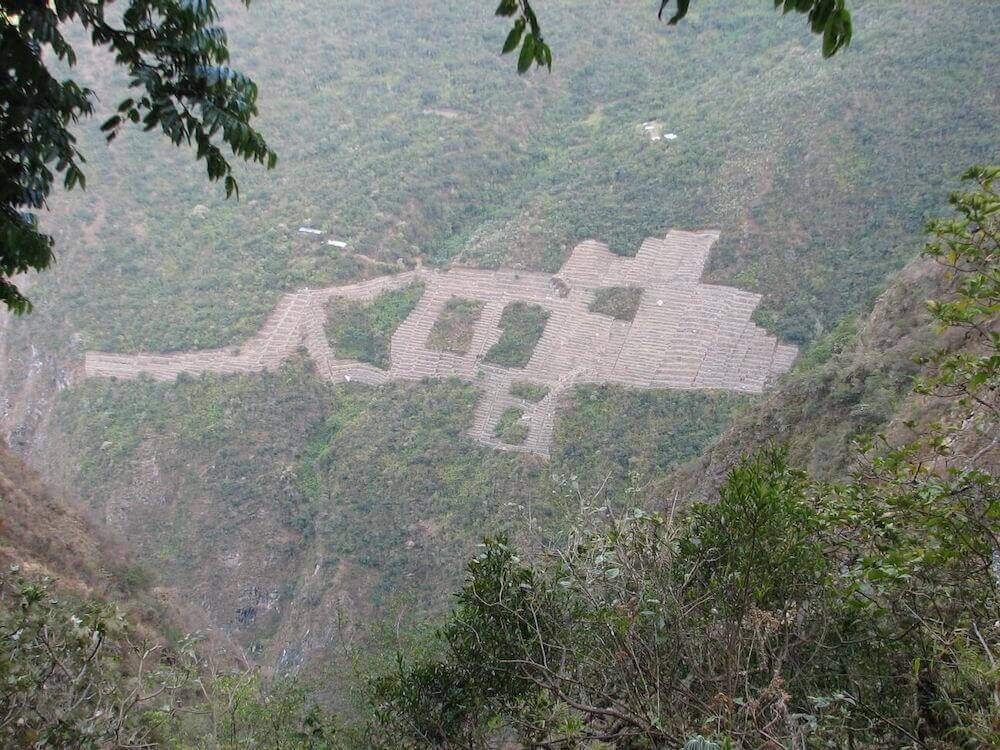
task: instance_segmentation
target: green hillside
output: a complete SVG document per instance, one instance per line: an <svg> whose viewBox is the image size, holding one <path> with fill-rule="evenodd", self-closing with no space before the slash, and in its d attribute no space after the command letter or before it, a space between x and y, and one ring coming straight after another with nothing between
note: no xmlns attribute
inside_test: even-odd
<svg viewBox="0 0 1000 750"><path fill-rule="evenodd" d="M329 627L339 597L348 592L350 605L342 614L354 627L394 611L402 595L417 602L415 615L440 609L458 579L462 564L486 528L506 528L516 535L559 533L579 504L579 493L604 482L610 492L625 487L637 472L663 471L680 460L693 458L726 421L738 399L697 394L633 393L620 389L579 391L560 423L552 461L492 450L465 436L478 395L474 387L453 381L378 387L325 385L305 363L292 363L275 373L235 378L186 378L176 384L88 382L63 394L58 403L52 451L88 504L113 517L124 507L121 530L152 564L268 662L290 643L308 653L323 652L332 644L307 638L307 629ZM628 453L601 451L604 441L632 446Z"/></svg>
<svg viewBox="0 0 1000 750"><path fill-rule="evenodd" d="M240 203L224 201L189 158L150 136L130 132L108 150L94 131L84 141L89 158L88 192L56 197L59 269L32 289L39 311L28 327L64 320L91 348L168 350L236 343L253 331L284 290L339 281L350 271L329 247L294 235L302 223L326 229L365 255L386 260L411 257L555 270L574 242L592 236L629 255L646 235L709 225L722 229L722 244L713 259L712 278L763 292L761 318L774 331L801 343L828 329L910 253L923 220L966 164L986 160L995 152L997 104L987 76L998 9L992 2L857 2L853 45L833 60L822 61L815 40L797 19L776 17L767 4L703 0L680 28L665 28L642 3L621 4L612 27L594 24L604 6L565 2L546 3L546 34L557 54L553 72L517 77L496 51L505 28L479 0L429 5L401 2L378 5L352 0L333 9L307 2L262 3L226 16L238 65L253 73L261 87L261 127L282 157L276 172L247 171ZM653 119L680 137L674 141L651 142L640 126Z"/></svg>
<svg viewBox="0 0 1000 750"><path fill-rule="evenodd" d="M261 84L261 128L282 158L276 171L241 174L242 201L225 202L188 155L133 131L106 148L95 131L81 139L89 158L88 190L52 199L59 264L29 288L37 312L7 326L8 393L33 404L14 437L133 540L146 561L164 570L268 663L290 665L337 639L323 624L348 610L357 627L412 596L410 614L442 607L475 540L490 527L555 535L593 493L656 485L678 463L694 457L753 399L707 393L638 392L616 387L580 387L563 399L550 461L498 453L464 438L477 395L473 386L449 381L375 387L325 385L300 361L266 375L184 379L176 384L75 381L83 350L164 351L237 345L258 329L283 292L346 282L422 263L557 270L576 241L596 237L624 255L670 228L719 227L707 280L760 292L759 323L786 340L805 345L831 333L920 248L920 229L966 165L995 158L1000 119L992 70L1000 6L992 2L854 2L855 34L851 48L827 62L800 19L776 16L768 3L700 0L682 26L667 29L643 3L614 4L616 24L606 24L606 3L546 2L545 34L556 55L553 71L518 77L497 51L506 28L480 0L441 4L349 0L336 6L289 0L226 14L236 63ZM345 252L296 232L313 226L350 245ZM651 120L678 139L653 141L642 124ZM39 369L53 375L41 386L32 381ZM887 389L887 414L899 383Z"/></svg>

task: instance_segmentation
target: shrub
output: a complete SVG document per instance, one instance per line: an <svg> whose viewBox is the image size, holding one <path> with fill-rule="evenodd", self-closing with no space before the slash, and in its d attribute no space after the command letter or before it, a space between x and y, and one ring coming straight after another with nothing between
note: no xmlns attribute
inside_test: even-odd
<svg viewBox="0 0 1000 750"><path fill-rule="evenodd" d="M126 620L113 604L96 598L81 600L57 594L50 579L28 579L15 567L0 577L0 716L0 746L92 750L103 748L147 747L160 726L170 720L192 675L193 655L186 644L176 653L165 653L163 649L134 640Z"/></svg>
<svg viewBox="0 0 1000 750"><path fill-rule="evenodd" d="M480 300L452 297L446 304L442 312L435 322L427 339L427 347L434 350L467 354L475 332L475 327L486 304Z"/></svg>
<svg viewBox="0 0 1000 750"><path fill-rule="evenodd" d="M546 386L526 381L514 381L511 385L510 392L513 396L535 403L539 402L547 396L550 389Z"/></svg>
<svg viewBox="0 0 1000 750"><path fill-rule="evenodd" d="M542 335L550 313L539 305L518 301L507 305L502 313L499 325L502 331L500 339L489 350L485 358L487 362L507 367L522 368L526 366L534 349Z"/></svg>
<svg viewBox="0 0 1000 750"><path fill-rule="evenodd" d="M511 407L503 412L497 424L494 435L504 442L513 445L523 444L527 437L528 433L528 427L522 420L524 413L522 409L515 407Z"/></svg>
<svg viewBox="0 0 1000 750"><path fill-rule="evenodd" d="M376 728L385 747L491 746L501 736L527 747L588 747L600 740L616 747L679 747L708 731L696 747L989 747L1000 739L993 721L998 590L989 568L996 549L990 518L999 510L996 481L976 471L929 479L907 460L883 463L881 481L856 480L833 488L787 466L783 449L766 449L735 467L715 504L697 505L672 519L636 510L617 516L607 506L593 511L592 520L552 553L530 563L503 537L489 539L470 565L454 611L438 636L441 648L426 650L374 684L379 709Z"/></svg>
<svg viewBox="0 0 1000 750"><path fill-rule="evenodd" d="M595 290L594 298L588 309L592 312L612 317L619 320L633 321L637 312L641 301L642 290L634 287L607 287Z"/></svg>

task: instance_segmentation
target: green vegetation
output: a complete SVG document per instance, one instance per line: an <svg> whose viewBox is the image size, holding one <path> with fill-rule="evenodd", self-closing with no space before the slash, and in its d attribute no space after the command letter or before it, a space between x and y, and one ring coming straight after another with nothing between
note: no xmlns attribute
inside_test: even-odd
<svg viewBox="0 0 1000 750"><path fill-rule="evenodd" d="M519 301L508 304L504 309L499 322L499 327L502 331L500 338L485 355L485 361L507 367L522 368L526 366L543 332L550 313L538 305Z"/></svg>
<svg viewBox="0 0 1000 750"><path fill-rule="evenodd" d="M51 580L25 577L16 565L0 577L0 678L0 742L4 747L75 748L82 750L147 746L176 707L180 691L186 686L192 665L189 651L173 652L130 639L129 624L113 605L96 597L83 600L54 591Z"/></svg>
<svg viewBox="0 0 1000 750"><path fill-rule="evenodd" d="M218 24L219 12L211 0L162 7L153 14L143 2L132 2L111 20L105 10L105 0L94 3L66 2L57 7L19 6L0 16L0 30L4 38L2 68L10 73L0 87L4 132L9 133L6 154L11 166L0 188L4 197L0 220L0 298L13 311L24 312L32 307L11 279L16 274L47 268L53 259L52 238L37 231L37 215L21 211L42 209L53 186L56 173L63 173L66 190L86 185L81 165L86 161L69 126L96 113L95 92L74 79L56 80L60 71L50 71L42 55L43 45L49 45L58 66L73 68L79 59L70 39L77 33L63 30L78 24L91 39L77 46L90 53L89 45L110 52L118 69L108 65L109 56L90 55L95 68L111 67L120 87L138 90L134 97L122 100L100 128L111 142L128 123L141 123L146 131L160 128L172 144L196 144L197 159L205 159L209 180L224 180L227 197L239 192L235 175L221 148L227 145L236 156L275 167L278 158L250 123L257 114L257 88L252 80L230 68L226 31ZM528 0L502 0L495 14L516 18L501 51L505 54L521 46L516 69L523 74L534 64L551 66L552 55ZM788 0L785 10L808 12L812 32L824 34L823 55L828 57L851 40L851 20L842 0ZM686 15L688 0L679 0L671 25ZM47 166L55 161L55 173Z"/></svg>
<svg viewBox="0 0 1000 750"><path fill-rule="evenodd" d="M527 381L512 381L510 389L511 395L534 403L540 402L549 392L549 387Z"/></svg>
<svg viewBox="0 0 1000 750"><path fill-rule="evenodd" d="M160 738L162 750L248 750L252 748L274 748L278 750L347 750L358 747L356 736L323 706L317 694L322 687L293 679L264 679L256 670L247 672L211 670L212 664L207 661L202 667L210 676L198 682L200 695L190 701L168 732L162 730Z"/></svg>
<svg viewBox="0 0 1000 750"><path fill-rule="evenodd" d="M962 179L975 184L973 189L952 194L951 202L959 217L951 220L933 220L926 226L933 239L925 248L924 254L944 264L953 283L952 295L946 300L929 302L928 308L940 330L952 329L961 333L963 346L960 350L938 349L926 361L934 367L933 374L918 384L918 392L957 399L963 408L988 408L997 402L997 387L1000 382L1000 332L996 328L1000 314L1000 197L992 184L1000 175L999 166L977 166L967 172ZM997 426L988 422L978 426L988 430ZM997 409L991 408L991 419L998 415Z"/></svg>
<svg viewBox="0 0 1000 750"><path fill-rule="evenodd" d="M211 647L185 638L172 645L150 641L110 603L96 595L84 600L57 589L52 580L31 578L15 569L0 576L0 625L6 635L0 642L0 706L4 711L0 727L0 740L4 747L91 750L139 747L166 750L239 750L245 748L270 747L288 750L330 750L355 746L349 731L318 705L314 687L299 681L263 680L256 670L244 672L225 670L226 655L205 658Z"/></svg>
<svg viewBox="0 0 1000 750"><path fill-rule="evenodd" d="M231 166L224 155L224 147L243 160L252 160L274 168L278 157L250 124L257 114L257 89L252 80L227 66L230 58L225 31L216 25L219 14L211 0L194 3L159 3L153 11L146 2L132 1L121 13L107 13L108 1L69 0L58 5L21 3L6 5L0 16L0 65L5 73L0 82L0 129L4 134L0 199L0 301L17 313L29 311L30 304L10 278L14 275L47 268L53 260L53 238L39 232L36 211L43 208L59 173L67 190L87 184L81 166L87 160L78 148L71 126L95 113L95 92L72 79L60 80L59 66L76 66L77 54L69 38L77 33L73 26L83 27L91 44L107 52L102 64L112 61L126 72L135 95L120 102L101 128L110 142L127 123L141 123L145 131L160 129L173 145L196 145L197 160L205 159L209 180L224 180L226 195L239 191Z"/></svg>
<svg viewBox="0 0 1000 750"><path fill-rule="evenodd" d="M502 53L506 54L519 49L517 65L518 72L523 74L536 65L552 69L552 52L542 35L539 21L529 0L501 0L496 12L497 16L516 17L502 48ZM775 0L774 5L786 14L793 10L808 15L809 26L812 32L823 36L822 49L823 57L831 57L844 47L848 46L852 37L852 24L851 15L843 0ZM676 0L676 10L668 18L667 25L675 25L686 16L690 5L690 0ZM660 19L672 0L661 0L658 15Z"/></svg>
<svg viewBox="0 0 1000 750"><path fill-rule="evenodd" d="M315 376L306 362L295 361L274 372L238 377L181 378L177 383L88 381L64 390L57 404L50 444L64 459L52 465L100 515L128 506L121 528L150 568L206 603L210 616L229 623L245 589L290 590L282 607L256 611L254 620L233 625L232 634L263 664L278 660L282 644L312 624L315 632L330 624L326 604L350 588L353 618L367 624L392 615L401 597L420 603L406 608L407 621L420 621L443 610L483 529L506 529L517 539L525 527L524 508L532 508L532 525L554 535L574 516L578 493L619 492L633 479L645 482L698 453L722 428L741 399L692 393L577 390L572 409L560 413L550 461L484 447L466 436L480 392L473 386L454 381L387 385L375 388L353 384L330 386ZM240 550L241 567L227 570L222 582L204 572L220 569L220 550ZM336 643L311 659L316 665L335 657ZM152 502L134 502L137 493Z"/></svg>
<svg viewBox="0 0 1000 750"><path fill-rule="evenodd" d="M358 702L341 720L313 704L302 684L266 684L252 675L214 676L183 706L171 700L133 724L127 713L102 711L96 732L142 729L164 747L222 749L268 744L293 748L486 746L515 742L526 747L578 747L601 742L638 748L683 745L705 747L994 746L998 743L996 675L1000 590L995 574L1000 485L988 471L1000 382L995 356L997 242L994 168L977 168L967 174L978 186L952 198L961 218L928 225L935 238L926 251L954 270L928 311L943 331L920 388L946 406L899 445L882 436L858 439L851 479L829 482L792 467L785 448L763 447L735 465L709 504L650 492L663 514L636 507L650 480L632 464L625 482L594 465L606 493L586 494L587 475L559 476L583 463L555 453L550 466L498 452L453 449L471 414L475 389L456 381L377 389L322 385L300 367L248 378L185 380L177 384L91 384L94 401L130 392L131 404L104 401L98 430L85 424L89 409L75 429L94 460L80 468L119 475L129 456L151 449L171 479L190 476L198 498L235 464L229 495L246 479L245 464L219 452L250 425L262 433L279 428L257 458L274 489L225 522L227 533L261 534L245 525L280 497L295 503L317 521L268 563L317 543L327 573L348 570L351 588L365 584L384 603L408 580L423 599L447 585L429 539L472 539L483 526L498 529L472 558L452 612L423 638L406 635L414 620L394 620L399 653L355 661L368 687L355 686ZM3 681L9 718L30 716L29 732L74 729L33 710L79 685L56 674L50 650L30 644L55 643L112 707L123 693L125 671L101 672L102 661L86 659L99 629L62 613L48 593L19 583L13 608L0 596L0 626L20 636L1 643L0 666L19 678ZM818 349L812 367L821 369L852 346L847 328ZM187 658L144 673L154 693L159 679L179 689ZM581 419L602 426L593 414L610 400L578 388ZM547 554L529 554L539 542L503 510L512 504L526 510ZM197 450L173 451L164 428L174 419ZM317 574L310 561L292 560L306 590ZM329 409L325 421L303 430L302 410ZM280 382L314 394L282 405ZM177 497L151 504L181 515L192 516ZM308 450L290 457L293 434L310 433ZM551 500L564 488L573 507ZM3 725L17 739L25 724ZM197 413L223 402L223 413ZM474 513L457 512L472 497ZM189 568L200 562L174 553Z"/></svg>
<svg viewBox="0 0 1000 750"><path fill-rule="evenodd" d="M381 747L484 747L506 736L526 747L580 747L599 741L622 747L810 747L938 745L986 748L1000 741L995 721L996 621L1000 600L990 565L996 552L995 514L1000 512L1000 485L980 470L958 470L944 477L928 475L905 449L880 459L876 475L832 488L788 467L781 451L767 450L735 467L715 503L697 505L672 517L601 507L566 543L533 563L502 537L490 539L470 564L453 613L426 648L401 658L400 667L375 683L375 732Z"/></svg>
<svg viewBox="0 0 1000 750"><path fill-rule="evenodd" d="M495 428L495 436L507 444L516 445L523 444L528 435L528 427L522 420L524 413L523 409L516 407L510 407L503 412Z"/></svg>
<svg viewBox="0 0 1000 750"><path fill-rule="evenodd" d="M329 301L326 330L336 357L363 361L388 370L391 337L400 324L406 319L416 306L424 292L424 283L418 282L384 293L368 304L335 297Z"/></svg>
<svg viewBox="0 0 1000 750"><path fill-rule="evenodd" d="M381 747L485 746L502 737L528 747L579 747L599 742L632 747L747 747L940 746L984 748L1000 744L996 684L1000 586L996 573L1000 485L989 457L1000 393L996 338L999 203L991 186L1000 169L976 167L966 175L978 188L952 196L960 219L930 222L927 253L952 268L947 297L928 303L943 336L919 391L939 396L947 405L942 422L926 413L914 439L901 443L860 436L851 480L829 483L789 466L785 448L765 447L733 467L713 502L684 506L674 495L667 516L636 509L624 498L585 508L579 527L564 544L531 562L503 535L492 538L469 564L456 608L423 648L398 655L398 667L375 681L371 729ZM977 432L982 442L961 443Z"/></svg>
<svg viewBox="0 0 1000 750"><path fill-rule="evenodd" d="M630 321L634 320L640 304L642 292L640 288L622 287L606 287L595 291L594 299L588 309L592 312L612 317L616 319Z"/></svg>
<svg viewBox="0 0 1000 750"><path fill-rule="evenodd" d="M679 462L695 458L750 400L735 394L640 390L617 386L579 386L571 391L555 427L554 465L567 472L584 494L593 493L603 485L611 492L621 492L633 482L655 482Z"/></svg>
<svg viewBox="0 0 1000 750"><path fill-rule="evenodd" d="M484 301L454 297L449 299L433 326L426 342L427 348L464 354L468 352L475 331L475 327L485 305Z"/></svg>
<svg viewBox="0 0 1000 750"><path fill-rule="evenodd" d="M775 18L765 3L701 0L683 23L667 34L641 3L618 8L615 30L599 37L579 19L601 15L600 3L556 0L545 5L546 39L558 40L559 63L551 75L519 77L495 54L496 24L477 0L463 0L440 9L398 0L377 7L355 0L338 7L336 24L318 4L292 0L279 8L262 2L224 19L239 68L253 71L260 86L260 126L282 158L274 173L240 172L241 201L222 201L186 155L139 133L123 132L115 149L105 149L99 135L81 130L79 148L87 154L87 191L59 195L58 211L42 219L61 247L58 268L32 284L35 315L12 323L12 351L59 351L78 336L82 349L167 351L237 344L256 331L283 292L347 280L346 263L321 243L301 241L294 228L309 221L378 261L449 262L556 271L573 243L593 236L620 254L634 253L642 239L675 227L715 226L722 230L708 278L764 294L758 317L772 332L800 344L818 338L861 304L874 287L913 255L925 217L938 208L962 168L992 155L999 121L987 71L998 10L993 3L960 3L939 14L930 5L870 0L853 3L854 43L831 61L822 61L808 32ZM111 102L103 62L81 54L79 77ZM681 137L669 146L651 143L636 127L648 119L658 119ZM949 120L948 138L927 138ZM324 28L323 44L300 44Z"/></svg>

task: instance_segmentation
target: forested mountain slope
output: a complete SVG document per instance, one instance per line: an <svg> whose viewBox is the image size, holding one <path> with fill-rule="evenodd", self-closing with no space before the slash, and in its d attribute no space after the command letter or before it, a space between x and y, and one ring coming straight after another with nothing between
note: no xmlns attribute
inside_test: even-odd
<svg viewBox="0 0 1000 750"><path fill-rule="evenodd" d="M670 228L717 227L722 232L706 280L763 293L758 319L772 334L806 345L833 329L917 251L922 220L938 209L964 166L995 155L998 117L993 52L1000 7L991 2L856 2L853 46L827 62L799 20L775 18L769 4L702 0L680 28L665 28L642 3L614 3L619 25L606 25L604 3L546 3L546 35L557 55L553 71L518 78L496 52L505 29L478 0L455 3L322 4L289 0L226 14L237 64L261 83L262 129L282 157L276 172L242 175L242 202L224 202L190 158L136 132L105 148L95 133L83 140L89 156L88 191L53 198L59 265L29 288L37 312L9 323L3 334L3 434L54 482L74 489L157 570L267 663L291 667L334 646L338 611L348 613L348 629L401 609L416 617L441 607L476 539L488 528L554 533L594 492L661 482L674 465L697 455L746 401L727 395L588 387L574 390L560 410L551 462L500 454L465 440L476 392L455 381L379 387L324 385L301 360L269 374L180 380L177 384L82 382L77 376L84 350L165 351L235 345L254 332L284 292L384 274L417 261L555 270L578 239L597 238L623 254ZM350 246L342 250L296 232L299 226L317 227ZM899 366L873 415L892 413ZM651 121L678 139L654 141L642 124Z"/></svg>
<svg viewBox="0 0 1000 750"><path fill-rule="evenodd" d="M224 202L185 154L135 132L105 150L95 133L85 142L91 158L88 191L59 198L60 271L35 287L37 331L64 318L89 349L171 350L233 344L255 331L282 291L341 279L357 272L355 263L325 245L300 242L294 231L302 223L329 230L360 253L382 260L422 258L555 270L575 241L596 237L624 254L668 227L718 226L725 248L714 260L713 278L765 293L764 319L774 332L804 342L831 325L863 298L871 282L908 259L913 234L958 172L995 149L996 93L987 74L997 10L991 2L857 2L855 43L844 55L824 62L801 24L776 19L766 3L703 2L681 28L664 28L638 3L617 3L611 28L592 23L602 11L568 2L547 6L548 35L559 56L552 73L516 77L494 51L502 29L478 0L447 5L350 3L333 10L291 0L227 14L237 64L259 77L263 128L282 156L277 172L245 175L242 202ZM678 140L652 142L641 124L653 119Z"/></svg>
<svg viewBox="0 0 1000 750"><path fill-rule="evenodd" d="M740 413L726 431L695 459L678 468L662 488L663 498L682 497L688 502L707 499L716 494L727 473L743 456L769 441L788 445L790 459L819 479L840 480L853 468L856 436L883 434L894 445L913 438L915 431L942 419L954 405L946 400L913 392L914 381L930 372L924 360L936 350L961 350L965 339L956 331L946 336L934 335L926 302L940 297L954 282L948 278L948 268L932 259L917 258L897 274L867 312L863 310L846 318L835 331L818 341L811 351L765 398ZM950 438L955 457L976 457L977 464L995 470L1000 467L1000 445L995 434L984 434L969 426Z"/></svg>
<svg viewBox="0 0 1000 750"><path fill-rule="evenodd" d="M180 607L174 590L140 561L122 538L110 532L104 524L52 489L14 453L0 444L0 562L6 574L16 568L20 574L34 580L51 577L56 591L82 598L98 597L118 603L139 628L139 635L162 641L179 638L186 632L207 625L201 613Z"/></svg>
<svg viewBox="0 0 1000 750"><path fill-rule="evenodd" d="M830 458L819 475L790 465L788 448L765 443L780 404L765 404L754 417L761 430L744 436L743 454L703 499L686 493L660 512L651 513L614 497L586 506L564 545L527 558L504 535L489 538L471 561L447 623L433 631L427 648L401 650L396 667L373 682L372 731L380 746L571 747L597 742L613 747L690 748L905 746L988 748L999 744L996 647L1000 644L1000 582L997 577L1000 441L996 428L1000 404L1000 203L994 186L1000 167L978 166L966 171L967 189L951 195L956 216L929 222L925 256L940 265L908 268L850 336L842 336L799 373L815 395L796 398L786 413L783 436L815 463L804 446L818 442ZM849 477L835 474L848 453L823 435L833 421L819 412L829 410L856 427L875 427L864 402L907 393L893 374L900 356L923 349L906 314L929 288L934 294L925 304L936 333L932 348L900 410L908 434L860 441L851 451L856 468ZM839 357L840 373L826 365Z"/></svg>

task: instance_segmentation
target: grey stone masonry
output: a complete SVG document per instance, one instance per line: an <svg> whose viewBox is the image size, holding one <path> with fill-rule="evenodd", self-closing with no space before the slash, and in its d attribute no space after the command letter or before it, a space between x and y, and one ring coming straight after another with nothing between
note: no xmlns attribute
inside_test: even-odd
<svg viewBox="0 0 1000 750"><path fill-rule="evenodd" d="M274 369L303 346L326 381L380 384L393 380L455 377L479 385L483 391L468 434L479 442L500 449L548 456L559 396L574 385L614 383L640 388L709 389L759 393L793 365L797 347L781 343L750 320L761 296L733 288L699 282L718 231L670 231L663 239L647 238L634 257L618 256L591 239L576 246L558 274L456 267L446 270L418 269L344 286L300 290L284 295L256 335L239 347L178 353L122 355L98 352L86 353L84 371L87 376L129 379L145 375L158 380L172 380L182 373L247 373ZM327 303L333 296L365 302L418 280L426 284L422 298L392 336L388 370L338 356L324 330ZM518 300L541 305L550 313L544 331L525 368L503 368L483 362L485 354L500 337L499 321L505 306ZM467 354L431 350L425 345L436 320L453 296L485 302ZM588 311L597 288L627 285L643 289L635 320L623 321ZM513 406L522 409L529 433L523 444L507 445L494 435L502 412ZM549 393L537 404L518 399L509 392L514 379L548 387Z"/></svg>

